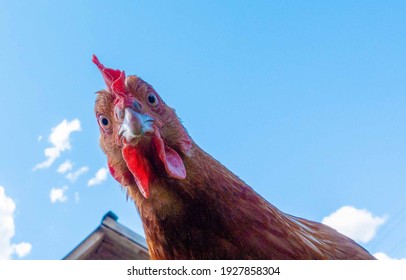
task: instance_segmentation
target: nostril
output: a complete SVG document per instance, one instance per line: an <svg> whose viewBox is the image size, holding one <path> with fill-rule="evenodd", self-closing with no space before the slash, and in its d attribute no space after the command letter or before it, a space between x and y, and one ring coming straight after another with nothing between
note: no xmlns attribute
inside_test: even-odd
<svg viewBox="0 0 406 280"><path fill-rule="evenodd" d="M133 107L135 111L140 112L141 112L141 105L138 101L134 101L133 103Z"/></svg>
<svg viewBox="0 0 406 280"><path fill-rule="evenodd" d="M118 120L123 120L124 116L124 111L121 109L117 107L115 109L115 115Z"/></svg>

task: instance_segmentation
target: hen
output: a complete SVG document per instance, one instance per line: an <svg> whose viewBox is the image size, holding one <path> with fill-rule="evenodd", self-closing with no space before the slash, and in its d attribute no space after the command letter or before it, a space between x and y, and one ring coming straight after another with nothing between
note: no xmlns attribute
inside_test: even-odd
<svg viewBox="0 0 406 280"><path fill-rule="evenodd" d="M128 194L134 201L141 217L151 259L375 259L367 251L352 240L326 225L285 214L268 202L219 162L206 153L192 140L179 120L174 110L167 105L150 85L136 76L126 76L124 71L105 68L94 55L93 61L102 73L107 89L98 92L95 107L95 112L101 132L100 145L107 157L109 170L114 178L126 189Z"/></svg>

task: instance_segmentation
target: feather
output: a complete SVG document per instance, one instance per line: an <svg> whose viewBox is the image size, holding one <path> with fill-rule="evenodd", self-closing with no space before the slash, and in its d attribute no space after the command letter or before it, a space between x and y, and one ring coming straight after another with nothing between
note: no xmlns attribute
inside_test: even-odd
<svg viewBox="0 0 406 280"><path fill-rule="evenodd" d="M244 182L219 162L202 150L192 139L184 128L174 110L168 107L152 87L137 76L125 76L124 71L105 68L94 55L93 60L102 73L108 89L100 91L97 97L95 107L96 117L102 115L112 123L112 130L107 133L101 128L100 145L107 157L109 169L115 179L124 186L129 197L133 199L141 217L150 254L152 259L375 259L367 251L352 240L326 225L285 214L263 198ZM137 126L126 123L128 119L120 117L120 113L125 111L137 116ZM122 132L132 127L143 128L144 124L146 133L126 133L133 136L123 139ZM141 120L154 121L152 125Z"/></svg>

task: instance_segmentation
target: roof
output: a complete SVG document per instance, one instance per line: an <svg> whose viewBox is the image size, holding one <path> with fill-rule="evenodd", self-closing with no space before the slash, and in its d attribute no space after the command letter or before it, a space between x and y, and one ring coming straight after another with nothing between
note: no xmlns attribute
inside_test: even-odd
<svg viewBox="0 0 406 280"><path fill-rule="evenodd" d="M127 260L139 259L149 259L147 245L144 238L121 224L117 222L118 216L110 211L105 214L99 226L63 259L66 260Z"/></svg>

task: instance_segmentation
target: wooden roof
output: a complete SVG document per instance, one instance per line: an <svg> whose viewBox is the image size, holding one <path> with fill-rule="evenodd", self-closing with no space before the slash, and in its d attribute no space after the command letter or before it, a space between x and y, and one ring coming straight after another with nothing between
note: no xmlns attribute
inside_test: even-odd
<svg viewBox="0 0 406 280"><path fill-rule="evenodd" d="M84 240L66 256L62 259L69 260L124 260L145 259L149 259L148 249L144 238L134 232L121 224L117 222L118 217L112 212L110 211L106 214L105 214L99 227L97 228Z"/></svg>

